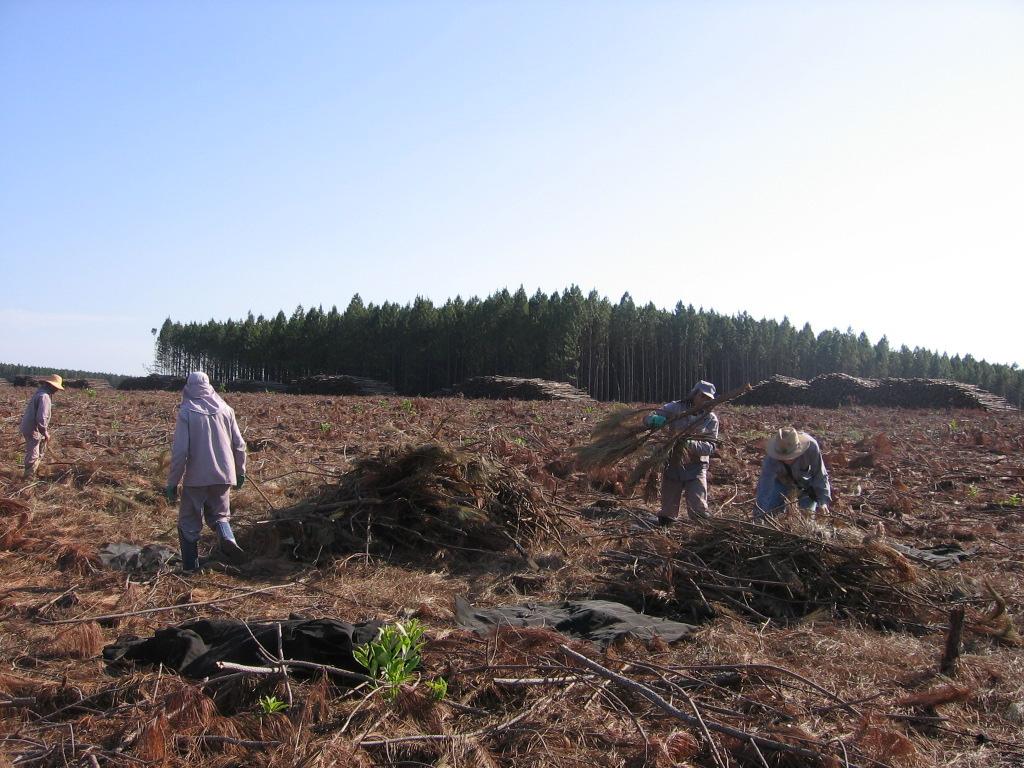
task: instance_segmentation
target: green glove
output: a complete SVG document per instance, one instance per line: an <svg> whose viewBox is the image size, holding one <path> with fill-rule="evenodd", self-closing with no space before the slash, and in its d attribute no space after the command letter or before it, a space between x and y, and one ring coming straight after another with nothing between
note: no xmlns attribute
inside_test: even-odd
<svg viewBox="0 0 1024 768"><path fill-rule="evenodd" d="M177 496L177 490L176 486L168 485L165 490L165 494L167 501L172 503L176 500Z"/></svg>
<svg viewBox="0 0 1024 768"><path fill-rule="evenodd" d="M245 482L246 478L245 474L239 474L237 478L237 482L235 486L235 490L240 490L243 486Z"/></svg>
<svg viewBox="0 0 1024 768"><path fill-rule="evenodd" d="M664 426L667 421L665 416L658 414L652 414L648 416L646 421L648 426L656 429Z"/></svg>

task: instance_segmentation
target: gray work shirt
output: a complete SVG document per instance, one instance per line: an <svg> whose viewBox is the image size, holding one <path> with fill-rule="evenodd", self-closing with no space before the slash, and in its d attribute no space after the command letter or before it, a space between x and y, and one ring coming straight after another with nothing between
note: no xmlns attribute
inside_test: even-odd
<svg viewBox="0 0 1024 768"><path fill-rule="evenodd" d="M46 387L40 387L33 395L26 406L20 426L20 431L23 437L27 439L33 437L40 438L48 435L48 425L51 413L51 397Z"/></svg>

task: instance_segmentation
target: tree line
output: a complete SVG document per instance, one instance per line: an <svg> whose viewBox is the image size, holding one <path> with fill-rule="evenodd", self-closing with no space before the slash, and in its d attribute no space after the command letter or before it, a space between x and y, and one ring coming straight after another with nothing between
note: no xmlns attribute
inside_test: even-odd
<svg viewBox="0 0 1024 768"><path fill-rule="evenodd" d="M202 369L218 380L249 379L285 382L309 374L340 373L385 380L403 394L427 394L476 375L511 375L569 381L601 400L660 401L681 397L698 378L712 380L722 391L777 374L807 379L823 373L840 372L866 377L916 377L945 378L979 385L1020 405L1024 395L1024 372L1013 366L904 346L893 350L884 336L876 343L850 329L814 332L808 323L798 329L787 320L755 319L748 314L728 315L679 303L671 310L636 304L628 293L615 303L593 291L586 295L577 286L551 293L500 290L484 299L455 297L438 306L423 297L405 305L390 302L365 304L357 293L344 310L298 307L288 316L282 311L272 318L248 316L239 320L180 323L167 319L156 333L155 372L178 375Z"/></svg>
<svg viewBox="0 0 1024 768"><path fill-rule="evenodd" d="M43 367L8 363L0 363L0 377L9 378L20 375L27 376L38 376L52 374L56 374L65 379L89 379L106 380L115 386L125 377L115 374L69 369Z"/></svg>

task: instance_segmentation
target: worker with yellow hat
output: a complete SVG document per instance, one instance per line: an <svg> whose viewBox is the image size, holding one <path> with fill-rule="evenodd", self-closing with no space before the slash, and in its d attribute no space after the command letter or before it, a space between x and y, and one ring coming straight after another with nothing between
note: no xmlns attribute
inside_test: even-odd
<svg viewBox="0 0 1024 768"><path fill-rule="evenodd" d="M26 443L24 458L24 477L28 479L35 475L49 437L49 424L51 412L51 397L55 392L64 390L62 377L55 374L39 378L40 385L27 404L20 426L20 431Z"/></svg>

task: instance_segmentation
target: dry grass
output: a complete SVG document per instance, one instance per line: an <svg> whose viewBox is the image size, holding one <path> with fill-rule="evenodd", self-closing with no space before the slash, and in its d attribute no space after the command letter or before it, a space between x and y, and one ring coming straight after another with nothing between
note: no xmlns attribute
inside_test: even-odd
<svg viewBox="0 0 1024 768"><path fill-rule="evenodd" d="M237 527L264 555L241 569L226 566L190 580L169 572L142 577L104 571L95 560L96 546L116 539L175 544L175 510L161 498L175 397L165 393L68 393L56 399L52 445L37 484L21 482L15 428L27 393L0 385L0 702L0 756L2 761L44 766L136 765L285 766L670 766L717 767L715 754L737 766L762 765L747 743L697 729L655 710L631 692L589 677L542 685L508 684L510 678L579 677L558 647L566 638L548 630L505 630L481 639L453 627L451 602L460 593L483 605L594 596L636 575L605 553L639 548L672 558L692 539L710 545L708 529L645 530L653 508L628 495L629 466L594 479L572 469L573 449L588 440L593 423L612 408L601 404L415 400L247 395L230 395L251 448L250 475L276 509L294 508L388 446L439 442L507 466L528 479L535 507L561 524L529 545L534 571L513 551L459 560L430 551L418 558L371 546L311 568L291 558L290 544L269 531L273 512L254 486L232 496ZM1024 491L1024 443L1019 416L862 409L726 408L719 411L724 442L710 469L712 508L728 517L746 517L765 437L782 422L794 422L820 439L837 488L833 518L816 523L908 589L928 588L935 574L903 561L885 546L890 539L920 545L956 540L979 551L976 558L941 577L950 597L968 608L963 654L952 678L936 672L944 641L946 605L914 631L881 631L857 611L814 611L765 622L718 597L708 597L714 614L691 639L671 646L625 641L602 655L582 642L572 646L683 706L689 696L707 719L784 740L813 739L828 756L816 764L841 764L843 749L859 765L968 768L1021 764L1024 652L1015 644L1024 605L1023 512L1012 500ZM359 621L417 615L430 629L424 672L449 679L449 701L432 703L421 688L404 692L396 704L318 679L292 683L293 706L286 715L260 716L255 705L261 695L287 695L277 679L238 679L207 686L157 669L110 677L97 657L98 648L122 634L142 635L204 615L270 618L294 613ZM63 626L45 622L218 599L273 583L290 586L214 606ZM663 569L632 583L651 611L679 611L679 580ZM803 520L786 523L802 541L820 534ZM432 740L381 743L389 739L424 736ZM769 765L795 765L768 752Z"/></svg>

